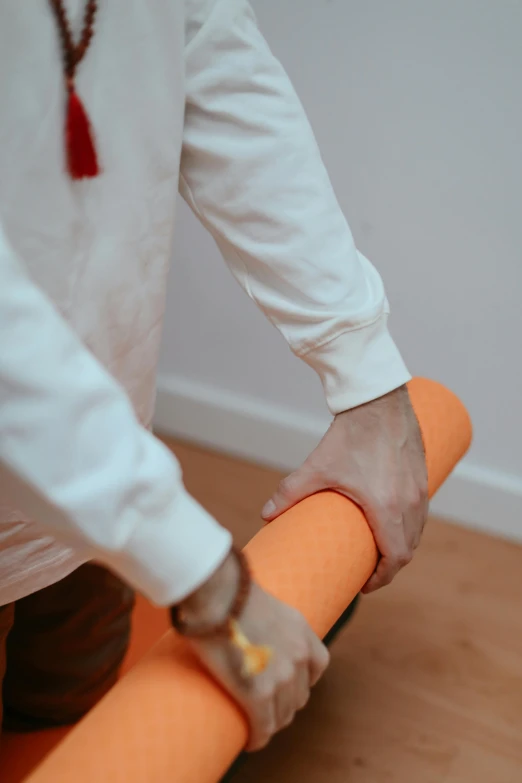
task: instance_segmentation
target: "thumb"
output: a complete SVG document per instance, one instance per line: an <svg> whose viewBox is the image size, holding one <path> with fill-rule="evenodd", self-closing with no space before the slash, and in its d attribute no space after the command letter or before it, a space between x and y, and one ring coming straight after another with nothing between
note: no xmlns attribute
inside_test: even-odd
<svg viewBox="0 0 522 783"><path fill-rule="evenodd" d="M266 521L271 521L290 508L305 498L324 488L324 483L321 483L318 476L303 466L299 469L282 480L273 496L266 504L261 513L262 518Z"/></svg>

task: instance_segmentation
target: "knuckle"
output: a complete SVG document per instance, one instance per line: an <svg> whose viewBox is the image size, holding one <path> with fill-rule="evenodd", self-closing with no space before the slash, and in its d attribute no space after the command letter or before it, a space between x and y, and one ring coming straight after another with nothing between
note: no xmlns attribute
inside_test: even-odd
<svg viewBox="0 0 522 783"><path fill-rule="evenodd" d="M412 478L416 489L420 498L421 499L427 495L428 491L428 485L427 476L425 477L419 476L418 474L414 474Z"/></svg>
<svg viewBox="0 0 522 783"><path fill-rule="evenodd" d="M246 710L249 719L250 727L250 736L247 750L254 751L260 750L268 744L272 736L276 733L277 729L273 715L273 711L268 711L263 707L258 704L250 705L250 709Z"/></svg>
<svg viewBox="0 0 522 783"><path fill-rule="evenodd" d="M282 721L281 724L281 728L285 728L289 726L293 721L295 717L295 712L293 712L285 717Z"/></svg>
<svg viewBox="0 0 522 783"><path fill-rule="evenodd" d="M250 747L250 751L257 751L261 750L266 747L269 743L271 738L275 732L269 733L271 734L265 733L259 734L254 737L251 742Z"/></svg>
<svg viewBox="0 0 522 783"><path fill-rule="evenodd" d="M297 644L294 654L294 660L297 665L304 665L308 663L310 656L309 652L308 647L304 642Z"/></svg>
<svg viewBox="0 0 522 783"><path fill-rule="evenodd" d="M329 665L331 660L331 656L330 652L326 646L322 644L322 657L321 664L323 672L327 669Z"/></svg>
<svg viewBox="0 0 522 783"><path fill-rule="evenodd" d="M395 555L394 560L396 564L399 568L403 568L411 562L413 555L413 550L409 547L404 547L397 551Z"/></svg>
<svg viewBox="0 0 522 783"><path fill-rule="evenodd" d="M414 484L410 490L407 501L409 507L417 511L423 510L425 509L428 497L427 488L419 484Z"/></svg>
<svg viewBox="0 0 522 783"><path fill-rule="evenodd" d="M259 682L253 697L258 704L266 706L274 700L277 692L277 686L274 680Z"/></svg>
<svg viewBox="0 0 522 783"><path fill-rule="evenodd" d="M379 575L379 577L372 586L372 591L375 591L383 587L387 586L392 582L395 572L396 571L389 570Z"/></svg>
<svg viewBox="0 0 522 783"><path fill-rule="evenodd" d="M407 506L415 510L421 507L423 499L420 488L417 486L413 486L408 494L407 501Z"/></svg>
<svg viewBox="0 0 522 783"><path fill-rule="evenodd" d="M330 653L328 649L325 644L321 641L317 639L315 644L313 646L313 651L310 656L313 660L315 664L323 670L326 669L330 661Z"/></svg>
<svg viewBox="0 0 522 783"><path fill-rule="evenodd" d="M312 691L308 690L304 693L303 693L299 701L298 708L298 710L302 710L307 704L310 698L311 692Z"/></svg>
<svg viewBox="0 0 522 783"><path fill-rule="evenodd" d="M376 502L378 512L382 515L394 519L401 519L401 505L398 493L393 488L381 493Z"/></svg>
<svg viewBox="0 0 522 783"><path fill-rule="evenodd" d="M278 689L291 685L295 678L295 668L290 663L281 668L278 677Z"/></svg>

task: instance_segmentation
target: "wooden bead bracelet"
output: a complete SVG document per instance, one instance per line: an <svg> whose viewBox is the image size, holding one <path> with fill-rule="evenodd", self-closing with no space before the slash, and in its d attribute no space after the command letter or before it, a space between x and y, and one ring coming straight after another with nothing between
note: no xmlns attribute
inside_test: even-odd
<svg viewBox="0 0 522 783"><path fill-rule="evenodd" d="M183 618L182 606L178 605L170 606L170 616L173 628L181 635L190 638L196 638L200 639L222 637L228 638L232 644L242 652L243 658L242 676L248 678L262 673L267 667L273 655L273 651L269 646L252 644L241 630L239 620L248 599L252 583L252 578L247 559L242 551L233 546L231 551L239 564L239 578L237 591L224 620L216 624L208 625L194 626Z"/></svg>

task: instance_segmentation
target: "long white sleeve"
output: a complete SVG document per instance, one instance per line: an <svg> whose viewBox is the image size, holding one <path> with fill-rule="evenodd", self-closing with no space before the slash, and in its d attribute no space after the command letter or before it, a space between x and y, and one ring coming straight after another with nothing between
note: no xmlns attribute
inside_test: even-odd
<svg viewBox="0 0 522 783"><path fill-rule="evenodd" d="M139 424L124 392L86 350L38 287L34 285L12 251L0 227L0 492L45 525L59 539L108 566L159 604L170 604L182 598L206 580L224 558L230 546L230 536L184 491L178 464L167 449Z"/></svg>
<svg viewBox="0 0 522 783"><path fill-rule="evenodd" d="M408 381L410 376L387 329L388 305L380 276L368 260L357 251L348 226L334 194L305 113L286 74L258 30L252 10L246 0L187 0L186 109L180 192L213 235L237 280L285 337L293 351L320 373L330 410L335 413L376 398Z"/></svg>

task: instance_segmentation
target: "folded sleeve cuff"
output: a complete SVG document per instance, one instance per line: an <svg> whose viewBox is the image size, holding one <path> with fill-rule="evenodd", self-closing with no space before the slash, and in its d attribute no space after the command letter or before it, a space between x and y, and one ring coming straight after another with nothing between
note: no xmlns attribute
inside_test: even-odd
<svg viewBox="0 0 522 783"><path fill-rule="evenodd" d="M109 565L131 584L135 586L157 605L164 606L175 604L189 595L208 580L225 559L232 545L232 535L218 524L184 489L177 493L173 505L165 509L165 513L158 517L149 519L134 526L134 531L123 550L111 555Z"/></svg>
<svg viewBox="0 0 522 783"><path fill-rule="evenodd" d="M329 409L334 415L378 398L401 386L412 379L387 328L387 314L383 313L378 320L357 330L346 331L327 343L301 356L320 376L324 389Z"/></svg>

